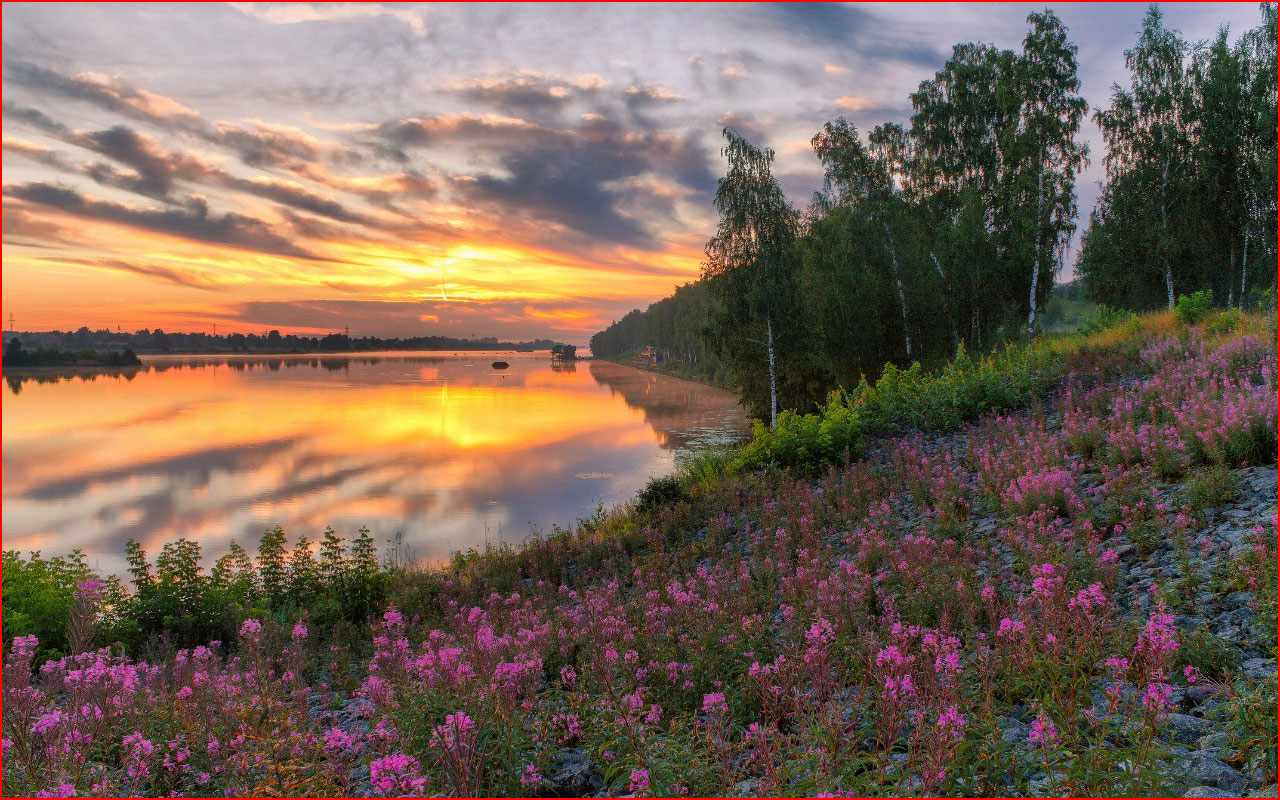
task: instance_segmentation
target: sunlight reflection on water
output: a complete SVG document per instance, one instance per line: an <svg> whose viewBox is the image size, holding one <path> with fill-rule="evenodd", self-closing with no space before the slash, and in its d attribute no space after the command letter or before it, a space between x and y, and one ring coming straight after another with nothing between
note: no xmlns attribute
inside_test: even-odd
<svg viewBox="0 0 1280 800"><path fill-rule="evenodd" d="M180 535L201 542L207 566L236 539L252 550L264 528L281 524L292 541L304 533L314 542L329 524L347 538L365 524L381 544L399 532L414 558L433 560L484 542L513 541L593 513L596 506L628 499L652 476L671 471L677 452L745 437L750 426L730 392L604 362L552 365L545 353L501 353L509 369L493 370L493 353L395 353L342 356L172 356L147 358L143 368L130 374L38 375L30 379L10 376L3 400L3 528L5 549L42 549L48 556L80 548L103 570L120 573L125 541L136 537L150 554Z"/></svg>

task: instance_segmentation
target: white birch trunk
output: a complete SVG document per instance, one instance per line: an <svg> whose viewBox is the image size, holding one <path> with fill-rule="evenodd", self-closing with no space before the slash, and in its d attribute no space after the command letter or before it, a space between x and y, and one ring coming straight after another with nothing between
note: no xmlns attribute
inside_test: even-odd
<svg viewBox="0 0 1280 800"><path fill-rule="evenodd" d="M951 290L948 287L948 298L947 302L948 314L953 341L953 353L958 352L960 342L952 305ZM930 250L930 256L941 281L945 287L948 285L942 268L934 252Z"/></svg>
<svg viewBox="0 0 1280 800"><path fill-rule="evenodd" d="M1034 242L1033 270L1030 283L1029 312L1027 322L1027 343L1031 342L1034 334L1037 306L1036 299L1038 284L1040 235L1040 220L1041 214L1040 209L1043 191L1043 171L1040 170L1037 177L1037 201L1036 232Z"/></svg>
<svg viewBox="0 0 1280 800"><path fill-rule="evenodd" d="M1168 308L1173 309L1175 305L1174 289L1170 264L1167 251L1168 247L1168 233L1167 210L1166 206L1169 165L1166 159L1163 173L1160 211L1162 228L1162 236L1161 247L1165 281L1166 283Z"/></svg>
<svg viewBox="0 0 1280 800"><path fill-rule="evenodd" d="M776 428L777 418L777 393L775 363L775 356L773 342L771 319L767 319L767 346L769 369L769 375L771 398L771 428Z"/></svg>
<svg viewBox="0 0 1280 800"><path fill-rule="evenodd" d="M1238 301L1240 310L1244 309L1244 302L1246 290L1247 265L1248 261L1249 228L1246 223L1243 239L1243 252L1241 260L1241 270L1240 289Z"/></svg>
<svg viewBox="0 0 1280 800"><path fill-rule="evenodd" d="M906 354L909 360L912 355L912 346L909 328L909 319L904 287L901 277L895 243L887 220L881 220L888 240L897 292L899 298L904 329L904 339Z"/></svg>

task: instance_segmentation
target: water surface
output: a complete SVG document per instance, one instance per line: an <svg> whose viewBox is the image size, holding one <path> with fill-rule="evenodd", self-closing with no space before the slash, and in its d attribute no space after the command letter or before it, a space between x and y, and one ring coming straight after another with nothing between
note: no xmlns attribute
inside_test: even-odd
<svg viewBox="0 0 1280 800"><path fill-rule="evenodd" d="M301 533L316 541L329 525L349 539L363 524L383 544L399 534L413 558L442 559L454 550L525 538L533 531L568 525L597 508L630 498L650 477L672 471L677 455L701 445L744 437L749 426L730 392L604 362L552 365L546 353L500 353L393 353L344 356L172 356L147 358L142 368L124 373L7 375L3 401L3 547L56 555L80 548L104 571L122 573L124 542L135 537L153 557L165 543L181 535L201 542L208 566L235 539L252 550L264 528L281 524L292 542ZM505 371L491 368L495 359L511 364Z"/></svg>

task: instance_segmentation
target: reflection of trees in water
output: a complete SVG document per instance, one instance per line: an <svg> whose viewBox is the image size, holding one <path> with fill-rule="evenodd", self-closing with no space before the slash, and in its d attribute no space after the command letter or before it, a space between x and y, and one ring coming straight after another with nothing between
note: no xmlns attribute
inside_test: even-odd
<svg viewBox="0 0 1280 800"><path fill-rule="evenodd" d="M100 378L122 378L127 381L132 381L138 373L148 371L147 367L125 367L121 368L92 368L42 369L38 371L11 373L3 375L12 394L20 394L23 385L27 383L46 384L53 384L75 380L92 381Z"/></svg>
<svg viewBox="0 0 1280 800"><path fill-rule="evenodd" d="M26 383L48 384L76 380L91 382L102 378L131 380L139 373L178 371L219 366L245 373L261 370L276 372L300 368L323 369L328 372L344 372L355 366L371 366L386 362L438 362L448 358L439 354L424 353L399 355L280 355L180 358L144 362L141 367L112 368L42 368L38 370L5 372L4 377L12 394L18 394ZM558 372L576 372L576 366L573 362L552 363L552 369Z"/></svg>
<svg viewBox="0 0 1280 800"><path fill-rule="evenodd" d="M577 369L576 361L552 360L550 363L551 371L560 373L576 373Z"/></svg>
<svg viewBox="0 0 1280 800"><path fill-rule="evenodd" d="M631 408L642 411L646 422L658 435L659 444L666 449L684 449L708 443L744 439L750 431L750 422L733 393L723 389L600 360L591 360L588 365L593 378L623 400Z"/></svg>

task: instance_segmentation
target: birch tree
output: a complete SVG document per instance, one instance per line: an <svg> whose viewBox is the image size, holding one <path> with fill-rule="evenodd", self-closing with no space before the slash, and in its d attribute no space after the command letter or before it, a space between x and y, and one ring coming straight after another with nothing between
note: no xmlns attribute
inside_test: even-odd
<svg viewBox="0 0 1280 800"><path fill-rule="evenodd" d="M749 407L759 408L760 388L758 378L762 370L767 376L769 420L775 427L779 405L779 363L794 349L797 316L794 283L799 217L787 201L771 170L774 151L755 147L730 127L722 131L727 143L721 153L729 160L726 175L718 181L714 204L720 216L716 232L706 246L703 273L719 303L709 326L722 344Z"/></svg>

